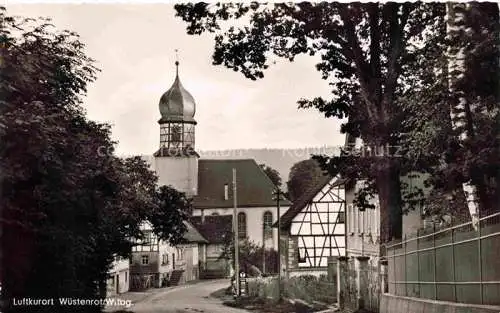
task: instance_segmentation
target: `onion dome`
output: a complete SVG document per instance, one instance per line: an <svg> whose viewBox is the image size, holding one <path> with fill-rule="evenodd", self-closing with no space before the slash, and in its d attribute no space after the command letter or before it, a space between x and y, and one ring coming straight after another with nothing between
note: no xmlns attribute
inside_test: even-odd
<svg viewBox="0 0 500 313"><path fill-rule="evenodd" d="M196 105L193 97L183 86L179 78L178 68L179 62L175 62L176 68L176 78L170 89L165 92L161 97L159 103L159 107L161 115L160 123L171 121L176 121L195 122L194 119Z"/></svg>

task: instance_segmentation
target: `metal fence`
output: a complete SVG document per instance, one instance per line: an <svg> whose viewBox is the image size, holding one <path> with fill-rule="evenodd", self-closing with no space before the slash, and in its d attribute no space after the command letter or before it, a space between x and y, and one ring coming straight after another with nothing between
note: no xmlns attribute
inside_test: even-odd
<svg viewBox="0 0 500 313"><path fill-rule="evenodd" d="M389 293L395 295L438 300L472 304L500 305L500 212L479 219L475 225L471 222L440 230L432 229L428 231L420 232L413 238L406 238L400 242L387 245L388 275Z"/></svg>

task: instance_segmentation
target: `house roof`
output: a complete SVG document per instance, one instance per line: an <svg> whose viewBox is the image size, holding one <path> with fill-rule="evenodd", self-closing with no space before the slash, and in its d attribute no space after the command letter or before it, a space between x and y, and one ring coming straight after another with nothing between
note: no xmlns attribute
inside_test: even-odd
<svg viewBox="0 0 500 313"><path fill-rule="evenodd" d="M288 229L291 225L292 220L305 208L307 204L311 202L314 198L331 180L336 178L329 175L325 175L319 182L319 183L313 186L294 202L292 206L288 210L280 219L281 229ZM338 186L343 184L347 181L344 179L337 179L333 184L333 186ZM277 221L272 227L278 227Z"/></svg>
<svg viewBox="0 0 500 313"><path fill-rule="evenodd" d="M215 244L224 242L224 237L228 234L232 233L232 215L212 215L208 216L205 216L205 220L203 223L201 216L195 216L191 217L191 221L201 234L207 239L209 243L215 243Z"/></svg>
<svg viewBox="0 0 500 313"><path fill-rule="evenodd" d="M236 181L237 189L237 207L268 207L275 206L276 202L273 198L274 184L253 159L228 159L222 160L200 159L198 165L198 195L194 197L193 204L195 208L228 208L233 207L232 188L232 169L235 168L237 173ZM226 201L224 197L224 187L226 183L229 187L229 196ZM288 206L292 204L287 200L282 200L281 205Z"/></svg>
<svg viewBox="0 0 500 313"><path fill-rule="evenodd" d="M187 228L187 230L183 237L183 241L190 243L208 243L208 241L190 222L186 221L184 221L184 223Z"/></svg>

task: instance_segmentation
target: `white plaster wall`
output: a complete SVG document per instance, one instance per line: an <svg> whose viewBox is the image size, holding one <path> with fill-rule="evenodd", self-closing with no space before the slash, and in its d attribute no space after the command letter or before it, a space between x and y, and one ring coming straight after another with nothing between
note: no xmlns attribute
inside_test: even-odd
<svg viewBox="0 0 500 313"><path fill-rule="evenodd" d="M177 190L185 193L189 196L197 195L198 179L198 157L156 157L154 160L154 169L159 178L158 184L161 186L164 185L171 186Z"/></svg>
<svg viewBox="0 0 500 313"><path fill-rule="evenodd" d="M112 273L116 273L125 270L129 270L129 259L127 258L125 259L120 259L117 261L113 261L111 270L108 272Z"/></svg>
<svg viewBox="0 0 500 313"><path fill-rule="evenodd" d="M161 273L171 272L173 269L173 259L172 254L177 252L176 251L175 247L170 246L169 244L163 241L160 241L158 257L159 271ZM164 254L168 255L168 262L167 264L163 264L163 255L166 255ZM176 259L177 257L177 253L175 257Z"/></svg>
<svg viewBox="0 0 500 313"><path fill-rule="evenodd" d="M378 196L368 201L377 207L373 210L368 209L364 212L359 212L359 210L351 205L354 192L362 186L362 182L357 182L355 190L347 193L346 198L348 205L346 217L348 256L367 255L376 255L379 253L380 217L380 210ZM421 217L421 209L412 210L403 216L403 236L410 236L416 233L418 229L423 226L423 221ZM415 191L414 187L418 186L422 187L425 196L430 192L430 189L423 187L423 182L426 177L422 174L413 172L408 175L400 178L401 182L408 184L407 190L402 190L403 196L405 192L411 192ZM415 175L418 177L413 177Z"/></svg>
<svg viewBox="0 0 500 313"><path fill-rule="evenodd" d="M192 245L193 264L193 266L195 266L197 267L199 263L199 248L198 244L193 244L195 245Z"/></svg>
<svg viewBox="0 0 500 313"><path fill-rule="evenodd" d="M249 240L258 245L262 245L263 239L263 216L266 211L270 211L273 215L273 224L277 221L277 207L245 207L243 208L238 208L238 212L243 212L246 214L247 224L247 233ZM219 215L233 215L233 208L208 208L203 210L203 215L209 216L215 213ZM277 229L273 227L273 236L272 240L266 240L266 248L273 248L277 251ZM193 216L202 216L202 209L197 208L193 210ZM288 206L282 206L280 210L281 217L289 208Z"/></svg>
<svg viewBox="0 0 500 313"><path fill-rule="evenodd" d="M206 257L209 258L216 258L220 256L223 250L223 245L221 244L210 244L208 245L207 246Z"/></svg>

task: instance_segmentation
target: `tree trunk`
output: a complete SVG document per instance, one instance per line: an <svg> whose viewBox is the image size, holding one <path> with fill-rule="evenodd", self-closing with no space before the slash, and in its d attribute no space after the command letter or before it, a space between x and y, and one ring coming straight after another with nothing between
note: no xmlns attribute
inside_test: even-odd
<svg viewBox="0 0 500 313"><path fill-rule="evenodd" d="M383 160L384 164L380 168L376 180L378 194L380 206L380 238L381 242L387 242L396 239L402 239L402 202L400 186L400 175L398 166L390 160Z"/></svg>
<svg viewBox="0 0 500 313"><path fill-rule="evenodd" d="M465 23L466 18L465 11L470 9L470 4L460 3L447 3L447 16L448 20L447 27L447 35L453 44L448 47L448 76L450 107L450 113L452 124L452 129L461 131L458 135L458 140L462 142L468 138L471 134L472 126L472 121L470 109L464 91L459 88L460 80L465 71L465 48L459 37L462 33L467 31ZM471 216L478 215L477 200L477 194L476 187L470 180L462 184L463 192L465 196L467 206Z"/></svg>

